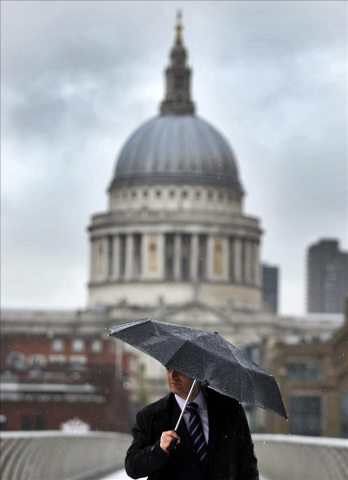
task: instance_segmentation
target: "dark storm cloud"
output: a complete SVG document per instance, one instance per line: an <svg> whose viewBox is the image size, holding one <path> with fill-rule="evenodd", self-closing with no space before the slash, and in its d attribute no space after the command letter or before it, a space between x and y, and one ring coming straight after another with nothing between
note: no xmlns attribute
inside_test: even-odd
<svg viewBox="0 0 348 480"><path fill-rule="evenodd" d="M282 311L302 312L304 301L304 255L307 245L323 236L337 236L346 249L347 187L346 91L347 23L344 2L112 2L18 1L2 3L2 69L3 199L4 302L11 306L75 306L84 304L87 275L87 240L84 230L92 213L105 209L105 190L111 178L117 152L131 132L143 121L156 113L163 93L163 72L173 38L174 15L178 7L183 9L185 42L189 50L189 62L193 69L193 94L199 114L218 127L230 141L237 155L241 178L247 192L246 213L260 216L264 230L263 253L264 259L282 266Z"/></svg>

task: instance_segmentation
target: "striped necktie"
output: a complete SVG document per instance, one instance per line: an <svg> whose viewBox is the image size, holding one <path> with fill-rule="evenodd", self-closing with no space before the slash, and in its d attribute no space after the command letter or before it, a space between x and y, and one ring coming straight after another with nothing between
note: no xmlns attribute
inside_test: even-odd
<svg viewBox="0 0 348 480"><path fill-rule="evenodd" d="M186 410L190 413L189 422L189 432L192 438L195 448L197 454L201 462L207 460L206 455L207 457L208 450L204 435L203 429L200 417L197 411L198 407L198 404L194 402L191 402L186 406Z"/></svg>

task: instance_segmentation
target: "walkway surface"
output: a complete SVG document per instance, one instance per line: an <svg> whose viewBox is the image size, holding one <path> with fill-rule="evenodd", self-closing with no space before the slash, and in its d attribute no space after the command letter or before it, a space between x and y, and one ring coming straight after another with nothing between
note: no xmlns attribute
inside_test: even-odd
<svg viewBox="0 0 348 480"><path fill-rule="evenodd" d="M107 477L102 478L101 480L127 480L131 478L126 474L125 470L121 470L121 471L116 472L107 476ZM260 476L260 480L266 480L265 478L261 477ZM146 480L145 478L144 480Z"/></svg>
<svg viewBox="0 0 348 480"><path fill-rule="evenodd" d="M100 480L127 480L131 478L126 474L125 470L121 470L117 472L111 474L106 477L105 477Z"/></svg>

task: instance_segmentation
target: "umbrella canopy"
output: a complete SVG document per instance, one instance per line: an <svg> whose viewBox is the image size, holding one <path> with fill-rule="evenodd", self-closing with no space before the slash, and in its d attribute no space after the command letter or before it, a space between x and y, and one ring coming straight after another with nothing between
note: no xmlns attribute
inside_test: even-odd
<svg viewBox="0 0 348 480"><path fill-rule="evenodd" d="M222 337L216 332L210 332L158 321L149 318L120 325L110 328L110 335L119 339L139 349L157 360L166 367L173 369L200 382L221 393L232 397L241 402L256 405L275 412L283 417L287 417L278 386L274 377L265 370L257 365L241 351Z"/></svg>

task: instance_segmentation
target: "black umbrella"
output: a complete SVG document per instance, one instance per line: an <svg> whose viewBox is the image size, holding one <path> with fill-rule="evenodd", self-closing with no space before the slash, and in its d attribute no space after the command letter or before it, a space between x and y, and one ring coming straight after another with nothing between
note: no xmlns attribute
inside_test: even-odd
<svg viewBox="0 0 348 480"><path fill-rule="evenodd" d="M222 337L216 332L210 332L162 322L151 319L142 319L110 328L110 335L119 339L135 347L153 357L164 365L196 380L221 393L232 397L241 402L256 405L275 412L283 417L287 417L278 386L274 377L265 370L257 365L242 352Z"/></svg>

